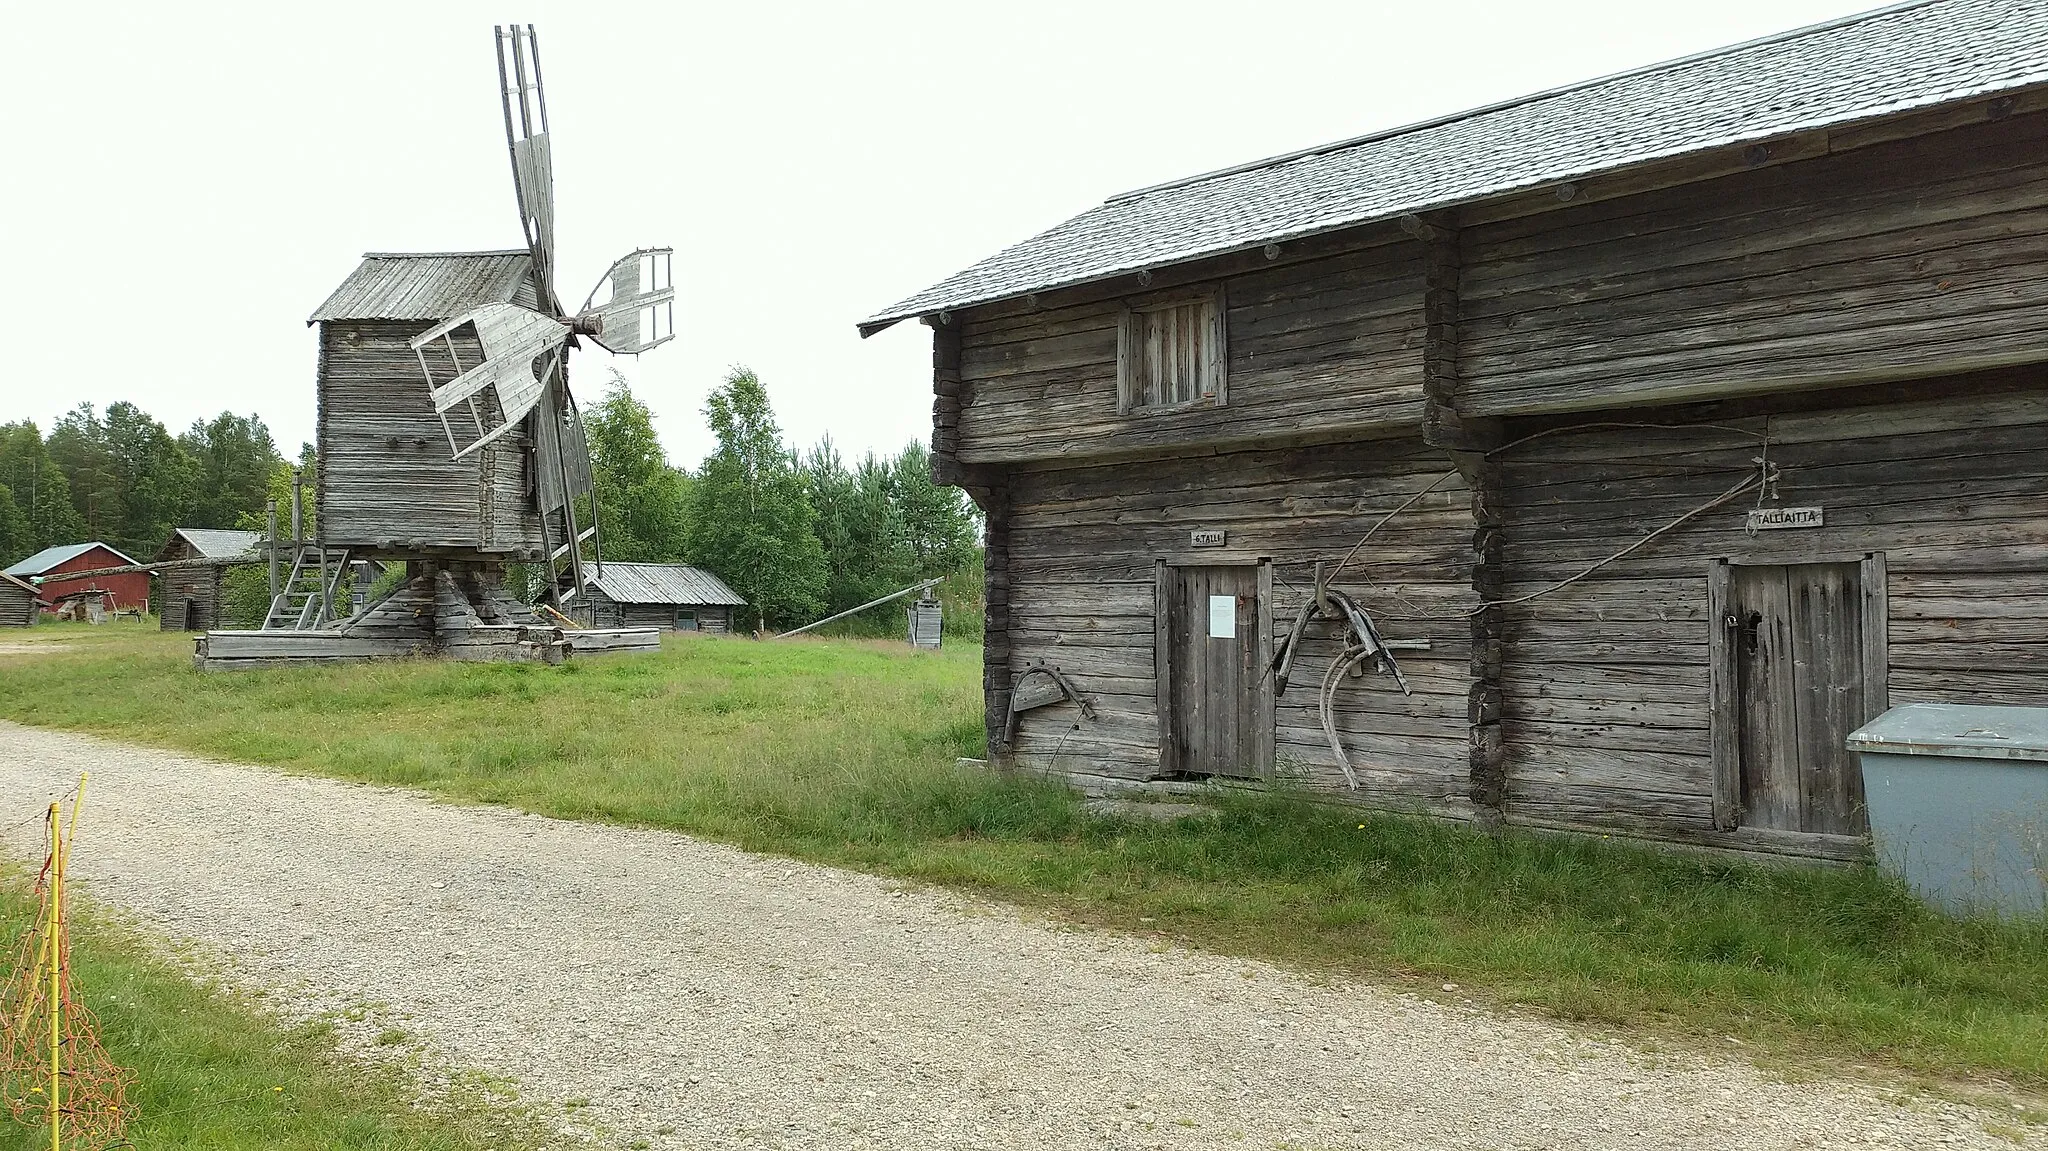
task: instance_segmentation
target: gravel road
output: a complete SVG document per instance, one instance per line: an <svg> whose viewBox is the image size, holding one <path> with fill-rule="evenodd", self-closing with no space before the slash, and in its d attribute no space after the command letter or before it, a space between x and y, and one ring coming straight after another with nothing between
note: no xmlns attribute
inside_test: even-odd
<svg viewBox="0 0 2048 1151"><path fill-rule="evenodd" d="M441 1062L513 1077L531 1102L580 1105L608 1145L689 1148L1741 1148L2011 1146L1995 1113L1926 1100L1899 1102L1873 1087L1842 1081L1778 1082L1737 1059L1643 1052L1550 1023L1432 1002L1373 985L1319 982L1268 966L1038 921L1001 907L655 832L576 824L0 724L0 816L31 815L84 769L93 773L73 869L95 897L220 957L238 981L271 988L298 1013L380 1003ZM10 850L37 851L33 827L8 833Z"/></svg>

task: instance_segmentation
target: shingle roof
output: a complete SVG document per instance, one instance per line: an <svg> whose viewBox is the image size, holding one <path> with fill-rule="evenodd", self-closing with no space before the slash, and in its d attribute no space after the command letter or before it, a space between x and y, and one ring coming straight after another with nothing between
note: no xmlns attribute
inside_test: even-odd
<svg viewBox="0 0 2048 1151"><path fill-rule="evenodd" d="M136 560L102 542L94 541L69 545L59 545L44 549L6 568L4 574L25 578L42 575L57 566L97 548L103 548L119 558L125 564L137 564Z"/></svg>
<svg viewBox="0 0 2048 1151"><path fill-rule="evenodd" d="M2038 0L1917 0L1907 3L1432 121L1128 193L1010 248L881 311L859 326L866 336L897 321L1443 207L1727 145L1852 122L2048 83L2048 4Z"/></svg>
<svg viewBox="0 0 2048 1151"><path fill-rule="evenodd" d="M357 268L309 318L308 323L337 320L447 320L486 303L519 303L530 308L534 301L530 283L531 254L525 249L469 253L367 253Z"/></svg>
<svg viewBox="0 0 2048 1151"><path fill-rule="evenodd" d="M592 574L585 580L616 602L637 604L716 605L740 606L746 602L714 574L688 565L606 562L602 564L602 578Z"/></svg>
<svg viewBox="0 0 2048 1151"><path fill-rule="evenodd" d="M182 537L190 544L199 558L229 559L247 556L255 559L257 547L263 538L260 532L223 529L179 528L172 533L172 540ZM171 540L167 540L165 548L169 548Z"/></svg>

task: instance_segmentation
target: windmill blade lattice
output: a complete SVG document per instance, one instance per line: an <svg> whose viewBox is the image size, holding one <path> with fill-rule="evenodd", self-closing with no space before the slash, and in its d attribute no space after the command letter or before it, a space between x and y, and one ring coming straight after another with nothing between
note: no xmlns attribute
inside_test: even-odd
<svg viewBox="0 0 2048 1151"><path fill-rule="evenodd" d="M592 340L611 353L637 355L674 338L672 261L673 249L639 249L617 260L586 299L576 321L577 331L590 333ZM592 306L602 294L605 302Z"/></svg>
<svg viewBox="0 0 2048 1151"><path fill-rule="evenodd" d="M571 332L568 326L533 311L508 304L487 304L428 330L410 341L427 381L435 409L447 435L453 458L460 459L509 433L538 404L559 367L562 349ZM473 327L483 351L482 363L465 367L454 334L465 327ZM459 406L466 406L477 434L464 446L447 414ZM435 358L447 356L447 379L437 380ZM537 374L535 365L545 359L545 368Z"/></svg>
<svg viewBox="0 0 2048 1151"><path fill-rule="evenodd" d="M561 308L552 286L555 249L551 151L537 40L532 25L495 28L502 105L522 227L534 260L533 279L543 309L560 316Z"/></svg>

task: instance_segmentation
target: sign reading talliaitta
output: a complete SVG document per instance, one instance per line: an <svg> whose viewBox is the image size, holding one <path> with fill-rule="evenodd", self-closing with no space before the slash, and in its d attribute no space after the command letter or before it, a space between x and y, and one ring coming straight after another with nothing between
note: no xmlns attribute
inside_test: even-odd
<svg viewBox="0 0 2048 1151"><path fill-rule="evenodd" d="M1750 531L1795 528L1817 528L1823 526L1823 509L1817 506L1807 507L1770 507L1753 509L1748 514L1748 527Z"/></svg>
<svg viewBox="0 0 2048 1151"><path fill-rule="evenodd" d="M1226 539L1226 531L1213 529L1191 530L1190 543L1192 547L1219 547L1224 546Z"/></svg>

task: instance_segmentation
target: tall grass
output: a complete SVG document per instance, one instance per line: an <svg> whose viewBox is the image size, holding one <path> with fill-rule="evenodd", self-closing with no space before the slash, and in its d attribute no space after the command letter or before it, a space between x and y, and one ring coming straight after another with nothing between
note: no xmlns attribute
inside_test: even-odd
<svg viewBox="0 0 2048 1151"><path fill-rule="evenodd" d="M537 1147L544 1141L538 1123L477 1082L425 1101L392 1067L367 1066L339 1055L328 1023L279 1024L252 1002L189 979L128 930L87 913L73 928L72 964L85 1000L98 1017L102 1042L114 1062L136 1073L126 1099L134 1110L123 1145L173 1151L249 1147L294 1151L373 1147L387 1151L467 1151ZM37 910L18 875L10 873L0 885L0 938L9 948L29 926ZM0 1147L48 1148L48 1124L13 1125L0 1113Z"/></svg>
<svg viewBox="0 0 2048 1151"><path fill-rule="evenodd" d="M414 662L202 676L192 672L181 643L95 634L66 655L0 658L0 717L520 807L546 814L675 828L761 850L967 888L1071 917L1315 968L1460 982L1493 998L1583 1019L1742 1038L1776 1048L1882 1062L1943 1076L1995 1074L2031 1087L2048 1087L2048 927L1951 920L1923 908L1896 884L1868 870L1753 866L1601 841L1512 834L1493 838L1454 826L1359 813L1287 796L1218 796L1215 816L1164 823L1093 815L1066 789L957 767L955 758L981 752L978 648L913 653L901 643L674 638L659 655L581 660L558 668Z"/></svg>

